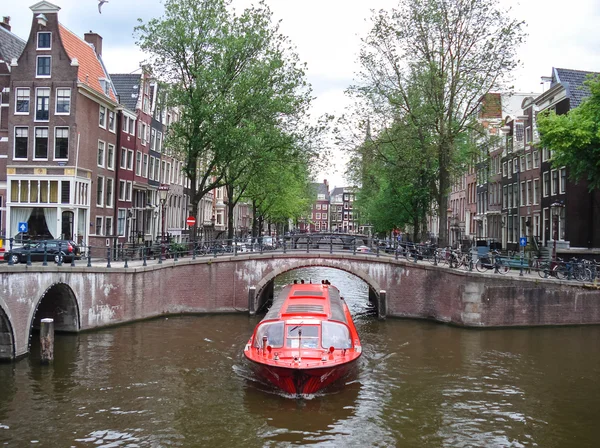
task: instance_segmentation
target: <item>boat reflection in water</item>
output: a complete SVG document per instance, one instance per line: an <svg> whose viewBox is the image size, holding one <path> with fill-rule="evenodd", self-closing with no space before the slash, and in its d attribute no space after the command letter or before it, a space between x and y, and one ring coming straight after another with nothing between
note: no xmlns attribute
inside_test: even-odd
<svg viewBox="0 0 600 448"><path fill-rule="evenodd" d="M256 375L287 393L299 396L315 393L345 378L354 368L363 350L349 310L338 289L325 280L318 284L295 283L284 287L261 322L256 327L245 348L244 353Z"/></svg>

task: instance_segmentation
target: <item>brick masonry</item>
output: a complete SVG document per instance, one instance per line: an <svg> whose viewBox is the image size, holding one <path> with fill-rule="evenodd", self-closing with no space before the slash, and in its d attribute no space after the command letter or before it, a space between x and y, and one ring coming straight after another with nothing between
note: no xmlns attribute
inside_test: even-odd
<svg viewBox="0 0 600 448"><path fill-rule="evenodd" d="M464 272L422 263L417 264L385 257L377 258L365 255L317 254L283 254L279 253L196 260L186 259L143 267L122 268L53 266L0 266L0 343L5 358L25 355L28 351L28 339L37 309L52 310L50 303L60 304L63 310L68 300L77 304L68 308L77 315L68 321L77 323L80 331L170 314L189 313L245 312L248 308L248 288L255 285L257 301L278 274L304 266L324 266L345 270L363 279L375 295L381 290L387 291L387 316L429 319L469 327L594 324L600 324L600 291L586 289L580 284L537 279ZM45 297L44 306L40 307L41 299Z"/></svg>

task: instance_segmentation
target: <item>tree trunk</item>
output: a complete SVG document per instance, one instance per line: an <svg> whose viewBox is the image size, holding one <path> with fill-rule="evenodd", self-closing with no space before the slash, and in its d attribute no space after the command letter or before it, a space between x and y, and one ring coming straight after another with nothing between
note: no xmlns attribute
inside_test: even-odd
<svg viewBox="0 0 600 448"><path fill-rule="evenodd" d="M235 232L234 223L234 212L235 204L233 200L233 196L234 192L232 186L228 185L226 188L227 194L227 199L228 221L228 225L227 238L230 243L232 242L235 235L234 230Z"/></svg>
<svg viewBox="0 0 600 448"><path fill-rule="evenodd" d="M440 148L439 161L440 161L439 174L439 180L438 203L439 207L438 211L439 221L439 247L445 247L449 244L448 233L448 194L450 183L449 162L449 149L447 144L442 144Z"/></svg>
<svg viewBox="0 0 600 448"><path fill-rule="evenodd" d="M257 235L257 207L256 202L254 199L252 202L252 234L253 242Z"/></svg>

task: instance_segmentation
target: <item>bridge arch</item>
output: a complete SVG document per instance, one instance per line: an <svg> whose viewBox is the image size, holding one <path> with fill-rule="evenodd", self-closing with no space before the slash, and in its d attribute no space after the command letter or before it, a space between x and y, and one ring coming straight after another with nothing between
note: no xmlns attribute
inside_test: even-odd
<svg viewBox="0 0 600 448"><path fill-rule="evenodd" d="M54 327L55 331L64 332L78 332L80 329L80 312L78 303L75 295L70 286L62 282L57 282L48 287L39 299L30 316L30 320L29 337L34 329L39 329L41 319L46 318L50 318L54 319Z"/></svg>
<svg viewBox="0 0 600 448"><path fill-rule="evenodd" d="M361 279L368 285L369 291L369 301L377 308L379 295L381 288L378 282L374 279L366 272L360 269L349 266L340 266L339 260L323 258L316 259L300 258L282 266L276 268L263 277L256 286L256 292L254 302L254 309L258 310L272 298L274 281L276 277L287 272L302 268L320 266L335 269L347 272Z"/></svg>
<svg viewBox="0 0 600 448"><path fill-rule="evenodd" d="M15 344L13 328L8 315L0 303L0 361L9 361L15 358Z"/></svg>

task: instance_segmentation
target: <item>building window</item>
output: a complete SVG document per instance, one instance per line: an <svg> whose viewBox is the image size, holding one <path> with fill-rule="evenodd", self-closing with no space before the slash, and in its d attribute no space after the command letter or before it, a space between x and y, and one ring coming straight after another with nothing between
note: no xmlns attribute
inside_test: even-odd
<svg viewBox="0 0 600 448"><path fill-rule="evenodd" d="M105 166L105 142L104 142L100 140L98 142L97 160L97 164L100 168Z"/></svg>
<svg viewBox="0 0 600 448"><path fill-rule="evenodd" d="M99 126L102 128L106 128L106 107L101 105L100 104L99 111Z"/></svg>
<svg viewBox="0 0 600 448"><path fill-rule="evenodd" d="M560 194L564 194L566 191L566 167L565 169L564 167L560 169L560 189L559 187Z"/></svg>
<svg viewBox="0 0 600 448"><path fill-rule="evenodd" d="M37 35L37 48L38 50L43 49L51 49L51 33L49 32L38 32Z"/></svg>
<svg viewBox="0 0 600 448"><path fill-rule="evenodd" d="M507 177L507 162L503 162L502 167L502 173L503 177Z"/></svg>
<svg viewBox="0 0 600 448"><path fill-rule="evenodd" d="M36 110L35 121L48 121L49 117L49 108L50 88L38 88L36 91Z"/></svg>
<svg viewBox="0 0 600 448"><path fill-rule="evenodd" d="M150 149L154 151L156 150L156 129L152 128L151 130L150 137Z"/></svg>
<svg viewBox="0 0 600 448"><path fill-rule="evenodd" d="M547 161L551 159L551 151L547 148L543 148L542 153L542 160L543 162Z"/></svg>
<svg viewBox="0 0 600 448"><path fill-rule="evenodd" d="M539 196L540 192L539 187L539 178L537 178L533 180L533 204L536 205L539 203Z"/></svg>
<svg viewBox="0 0 600 448"><path fill-rule="evenodd" d="M108 148L107 153L107 159L106 164L108 169L113 170L114 170L115 147L115 146L111 144L108 144L107 147Z"/></svg>
<svg viewBox="0 0 600 448"><path fill-rule="evenodd" d="M67 115L70 113L71 91L70 89L62 88L56 88L56 114L63 115Z"/></svg>
<svg viewBox="0 0 600 448"><path fill-rule="evenodd" d="M160 153L162 150L162 133L159 131L157 131L157 138L156 147L156 151Z"/></svg>
<svg viewBox="0 0 600 448"><path fill-rule="evenodd" d="M530 144L532 141L532 130L530 126L527 126L525 130L525 142L526 144Z"/></svg>
<svg viewBox="0 0 600 448"><path fill-rule="evenodd" d="M125 169L126 169L127 159L127 149L123 147L122 146L121 153L120 164L120 168Z"/></svg>
<svg viewBox="0 0 600 448"><path fill-rule="evenodd" d="M55 151L54 155L54 159L68 159L69 133L69 127L55 127L55 143L54 147Z"/></svg>
<svg viewBox="0 0 600 448"><path fill-rule="evenodd" d="M119 183L119 188L118 197L120 201L125 201L126 187L126 181L122 180L120 180Z"/></svg>
<svg viewBox="0 0 600 448"><path fill-rule="evenodd" d="M147 125L146 123L140 123L139 130L139 138L141 139L141 143L142 145L146 145L146 141Z"/></svg>
<svg viewBox="0 0 600 448"><path fill-rule="evenodd" d="M112 178L106 178L106 207L108 207L112 208L113 206L113 198L114 186L113 182L114 182Z"/></svg>
<svg viewBox="0 0 600 448"><path fill-rule="evenodd" d="M136 156L136 162L135 173L137 176L141 176L142 174L142 153L139 151L137 151Z"/></svg>
<svg viewBox="0 0 600 448"><path fill-rule="evenodd" d="M103 219L103 217L96 217L95 233L100 236L102 235Z"/></svg>
<svg viewBox="0 0 600 448"><path fill-rule="evenodd" d="M538 150L534 150L532 154L532 159L533 168L536 169L539 167L539 152Z"/></svg>
<svg viewBox="0 0 600 448"><path fill-rule="evenodd" d="M131 201L132 199L132 182L128 181L127 180L126 186L126 190L125 201Z"/></svg>
<svg viewBox="0 0 600 448"><path fill-rule="evenodd" d="M27 159L28 155L28 127L15 127L15 135L14 154L13 159Z"/></svg>
<svg viewBox="0 0 600 448"><path fill-rule="evenodd" d="M327 210L328 206L327 204L322 204L322 210Z"/></svg>
<svg viewBox="0 0 600 448"><path fill-rule="evenodd" d="M149 170L148 177L150 180L154 180L154 166L155 158L152 156L150 156L149 165Z"/></svg>
<svg viewBox="0 0 600 448"><path fill-rule="evenodd" d="M105 220L105 235L108 236L112 235L112 222L113 218L111 217L106 217Z"/></svg>
<svg viewBox="0 0 600 448"><path fill-rule="evenodd" d="M525 183L523 180L520 185L520 189L519 204L525 204Z"/></svg>
<svg viewBox="0 0 600 448"><path fill-rule="evenodd" d="M527 154L526 155L526 159L525 157L526 163L526 167L525 167L528 172L531 168L531 163L532 155L533 154L529 153Z"/></svg>
<svg viewBox="0 0 600 448"><path fill-rule="evenodd" d="M128 150L127 157L127 170L132 171L133 171L133 167L134 151L132 150Z"/></svg>
<svg viewBox="0 0 600 448"><path fill-rule="evenodd" d="M135 119L131 118L130 117L130 122L129 131L132 136L135 136Z"/></svg>
<svg viewBox="0 0 600 448"><path fill-rule="evenodd" d="M115 132L115 114L113 111L109 111L108 114L108 123L109 131L114 132Z"/></svg>
<svg viewBox="0 0 600 448"><path fill-rule="evenodd" d="M532 181L530 180L527 181L526 200L526 205L531 205L532 201Z"/></svg>
<svg viewBox="0 0 600 448"><path fill-rule="evenodd" d="M524 156L520 156L520 172L524 172L525 170L525 158Z"/></svg>
<svg viewBox="0 0 600 448"><path fill-rule="evenodd" d="M102 176L98 176L97 179L97 198L96 205L99 206L103 206L104 194L104 177Z"/></svg>
<svg viewBox="0 0 600 448"><path fill-rule="evenodd" d="M551 173L552 182L551 187L552 187L551 194L554 195L558 194L559 188L559 174L557 170L552 170Z"/></svg>
<svg viewBox="0 0 600 448"><path fill-rule="evenodd" d="M321 213L316 213L316 219L319 220L321 219Z"/></svg>
<svg viewBox="0 0 600 448"><path fill-rule="evenodd" d="M35 144L34 159L43 159L47 160L48 156L48 128L44 127L45 128L35 128Z"/></svg>
<svg viewBox="0 0 600 448"><path fill-rule="evenodd" d="M148 177L148 156L149 155L145 154L143 156L143 177L146 178Z"/></svg>
<svg viewBox="0 0 600 448"><path fill-rule="evenodd" d="M322 215L321 215L323 220L327 220L327 213L322 213Z"/></svg>
<svg viewBox="0 0 600 448"><path fill-rule="evenodd" d="M118 212L118 227L117 232L119 236L124 236L125 234L125 230L126 210L124 209L119 209Z"/></svg>
<svg viewBox="0 0 600 448"><path fill-rule="evenodd" d="M47 78L51 76L51 56L37 56L37 69L36 73L39 78L43 77Z"/></svg>
<svg viewBox="0 0 600 448"><path fill-rule="evenodd" d="M16 91L15 114L20 114L25 115L29 114L30 108L30 88L17 88Z"/></svg>
<svg viewBox="0 0 600 448"><path fill-rule="evenodd" d="M544 197L548 197L550 193L550 173L548 172L544 172L543 175L543 195Z"/></svg>
<svg viewBox="0 0 600 448"><path fill-rule="evenodd" d="M508 188L505 184L505 186L503 186L503 205L502 203L503 208L507 208L508 200Z"/></svg>
<svg viewBox="0 0 600 448"><path fill-rule="evenodd" d="M123 116L123 132L125 133L129 133L129 117Z"/></svg>

